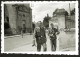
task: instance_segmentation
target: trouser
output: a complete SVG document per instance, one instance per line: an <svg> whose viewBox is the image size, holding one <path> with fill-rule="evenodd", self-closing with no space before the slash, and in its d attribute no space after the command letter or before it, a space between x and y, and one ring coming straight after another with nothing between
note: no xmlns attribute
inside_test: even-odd
<svg viewBox="0 0 80 57"><path fill-rule="evenodd" d="M37 51L41 51L41 44L43 47L43 51L47 51L46 43L40 44L41 43L37 43Z"/></svg>
<svg viewBox="0 0 80 57"><path fill-rule="evenodd" d="M51 49L52 51L56 51L56 39L54 40L50 40L51 44Z"/></svg>

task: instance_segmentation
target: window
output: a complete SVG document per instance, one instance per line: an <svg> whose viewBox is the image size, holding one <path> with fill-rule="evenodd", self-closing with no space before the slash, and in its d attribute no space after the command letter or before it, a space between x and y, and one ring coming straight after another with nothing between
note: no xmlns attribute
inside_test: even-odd
<svg viewBox="0 0 80 57"><path fill-rule="evenodd" d="M23 17L25 17L25 14L23 14Z"/></svg>

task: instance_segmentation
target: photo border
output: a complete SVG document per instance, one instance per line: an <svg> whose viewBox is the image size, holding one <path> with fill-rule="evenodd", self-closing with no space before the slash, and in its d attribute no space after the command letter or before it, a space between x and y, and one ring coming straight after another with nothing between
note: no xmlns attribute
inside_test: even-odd
<svg viewBox="0 0 80 57"><path fill-rule="evenodd" d="M76 9L75 13L76 11L75 17L76 25L75 23L76 30L75 34L76 32L75 36L76 34L76 52L72 52L66 51L68 52L63 52L57 51L59 52L55 51L57 52L41 52L43 51L39 52L25 52L27 53L23 52L4 52L4 4L7 3L11 4L10 3L12 4L13 2L13 4L20 3L18 4L23 3L21 4L26 3L36 3L33 1L22 1L24 2L20 1L7 1L3 2L2 0L1 5L1 38L2 42L1 40L1 45L2 49L1 47L1 53L12 54L12 53L19 54L48 54L61 55L61 54L68 55L78 55L78 47L79 49L78 42L79 42L78 37L79 39L78 32L79 34L78 30L79 32L78 27L78 18L79 20L78 15L79 17L78 12L79 12L78 9L78 1L58 1L60 2L56 1L42 1L44 2L40 1L35 1L39 3L45 3L43 2L48 3L61 3L59 2L64 3L64 2L67 3L76 3L75 8L76 6L75 11Z"/></svg>

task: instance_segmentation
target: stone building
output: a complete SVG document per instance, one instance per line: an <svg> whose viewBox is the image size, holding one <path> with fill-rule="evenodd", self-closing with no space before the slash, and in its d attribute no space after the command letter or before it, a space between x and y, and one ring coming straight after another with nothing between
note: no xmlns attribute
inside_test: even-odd
<svg viewBox="0 0 80 57"><path fill-rule="evenodd" d="M53 23L54 23L55 27L57 24L59 28L75 28L75 15L74 14L70 16L69 17L67 11L64 10L66 9L57 9L53 12L53 16L49 21L49 26L50 28L50 24Z"/></svg>
<svg viewBox="0 0 80 57"><path fill-rule="evenodd" d="M66 17L66 28L75 28L75 9L73 9L68 17L67 15Z"/></svg>
<svg viewBox="0 0 80 57"><path fill-rule="evenodd" d="M20 34L21 33L21 29L24 28L25 29L25 33L28 32L28 33L31 32L32 28L32 9L30 8L30 4L24 4L26 5L22 4L5 4L4 7L4 30L6 34L9 33L16 34Z"/></svg>
<svg viewBox="0 0 80 57"><path fill-rule="evenodd" d="M58 25L59 28L65 28L65 9L57 9L53 12L53 16L49 22L49 23L53 23L56 27ZM49 24L49 26L50 26L50 25Z"/></svg>

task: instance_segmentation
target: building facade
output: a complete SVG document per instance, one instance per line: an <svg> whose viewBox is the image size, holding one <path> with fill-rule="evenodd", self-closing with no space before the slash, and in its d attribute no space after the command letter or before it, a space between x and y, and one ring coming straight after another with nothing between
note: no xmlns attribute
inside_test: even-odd
<svg viewBox="0 0 80 57"><path fill-rule="evenodd" d="M67 11L64 10L66 9L56 9L53 13L53 15L51 19L49 21L49 28L51 23L52 23L56 26L54 27L58 26L60 28L75 28L75 15L74 14L70 16L69 17Z"/></svg>
<svg viewBox="0 0 80 57"><path fill-rule="evenodd" d="M20 34L21 33L21 29L24 28L25 29L25 33L28 32L28 33L31 32L32 28L32 9L31 9L29 4L24 4L26 5L22 4L5 4L4 7L5 7L4 10L4 22L5 20L4 24L5 22L4 28L5 26L5 31L9 31L10 30L12 34ZM7 24L7 26L9 26L7 29L5 25Z"/></svg>
<svg viewBox="0 0 80 57"><path fill-rule="evenodd" d="M75 28L75 9L73 9L68 17L67 15L66 17L66 28Z"/></svg>

